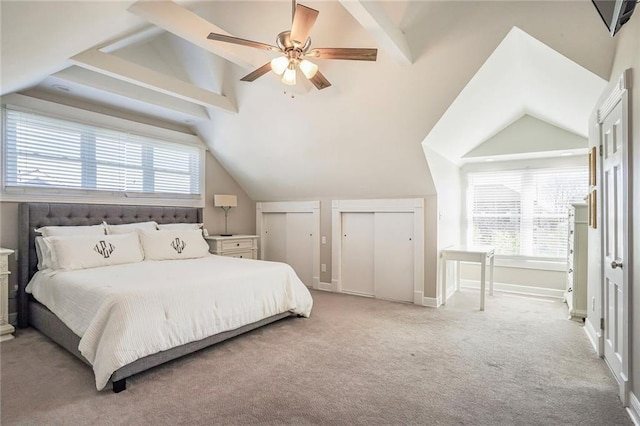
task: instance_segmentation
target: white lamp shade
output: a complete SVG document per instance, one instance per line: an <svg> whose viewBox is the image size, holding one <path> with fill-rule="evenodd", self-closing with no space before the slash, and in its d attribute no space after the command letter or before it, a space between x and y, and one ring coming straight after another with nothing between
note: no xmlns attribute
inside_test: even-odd
<svg viewBox="0 0 640 426"><path fill-rule="evenodd" d="M284 73L282 78L282 82L285 84L290 85L296 85L296 70L295 66L289 66Z"/></svg>
<svg viewBox="0 0 640 426"><path fill-rule="evenodd" d="M282 75L285 71L287 68L289 64L289 60L288 58L284 56L279 56L281 57L274 58L271 62L271 68L274 73L278 75Z"/></svg>
<svg viewBox="0 0 640 426"><path fill-rule="evenodd" d="M215 195L214 196L214 206L217 207L237 207L237 196L233 195L217 194Z"/></svg>
<svg viewBox="0 0 640 426"><path fill-rule="evenodd" d="M312 62L305 59L303 59L300 63L299 68L300 66L300 69L307 78L310 79L314 77L318 71L318 66Z"/></svg>

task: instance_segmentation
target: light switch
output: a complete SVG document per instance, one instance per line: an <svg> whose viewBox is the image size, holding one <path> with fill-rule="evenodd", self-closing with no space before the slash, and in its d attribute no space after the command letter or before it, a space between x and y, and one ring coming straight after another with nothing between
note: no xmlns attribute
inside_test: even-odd
<svg viewBox="0 0 640 426"><path fill-rule="evenodd" d="M326 264L321 264L321 272L326 272Z"/></svg>
<svg viewBox="0 0 640 426"><path fill-rule="evenodd" d="M326 244L326 236L322 236L321 238L321 242L322 244Z"/></svg>

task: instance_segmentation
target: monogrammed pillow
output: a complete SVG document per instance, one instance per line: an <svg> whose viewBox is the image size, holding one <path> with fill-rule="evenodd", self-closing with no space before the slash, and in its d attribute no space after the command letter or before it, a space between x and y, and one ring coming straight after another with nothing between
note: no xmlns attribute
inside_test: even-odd
<svg viewBox="0 0 640 426"><path fill-rule="evenodd" d="M149 221L145 222L141 222L125 224L115 225L111 225L104 222L103 223L106 229L106 234L122 234L127 233L134 232L138 230L145 230L152 231L157 230L158 224L154 221Z"/></svg>
<svg viewBox="0 0 640 426"><path fill-rule="evenodd" d="M197 258L206 256L209 252L209 248L208 243L203 239L202 230L176 230L138 231L144 252L145 260L167 260Z"/></svg>
<svg viewBox="0 0 640 426"><path fill-rule="evenodd" d="M84 269L105 266L138 262L143 260L144 256L137 233L133 232L129 234L93 236L71 236L47 237L43 239L51 250L55 261L55 269L68 270Z"/></svg>

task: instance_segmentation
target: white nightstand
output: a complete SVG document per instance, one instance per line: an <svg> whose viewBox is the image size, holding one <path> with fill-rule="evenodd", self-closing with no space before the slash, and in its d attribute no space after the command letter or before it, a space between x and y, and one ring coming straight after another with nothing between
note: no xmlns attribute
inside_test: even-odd
<svg viewBox="0 0 640 426"><path fill-rule="evenodd" d="M8 277L10 273L8 269L8 256L14 253L14 251L9 249L0 248L0 342L15 338L12 334L15 330L13 326L8 321Z"/></svg>
<svg viewBox="0 0 640 426"><path fill-rule="evenodd" d="M217 255L240 258L257 259L258 239L258 235L235 235L231 236L211 236L205 237L210 247L210 252Z"/></svg>

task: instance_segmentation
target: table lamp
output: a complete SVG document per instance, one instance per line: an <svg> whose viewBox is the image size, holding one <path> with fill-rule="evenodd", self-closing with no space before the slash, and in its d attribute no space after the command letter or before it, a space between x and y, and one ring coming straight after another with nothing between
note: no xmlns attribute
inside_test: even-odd
<svg viewBox="0 0 640 426"><path fill-rule="evenodd" d="M231 207L237 207L237 196L233 195L216 194L214 197L214 207L220 207L224 210L225 216L225 232L220 236L232 236L228 232L227 222L228 218L228 212Z"/></svg>

